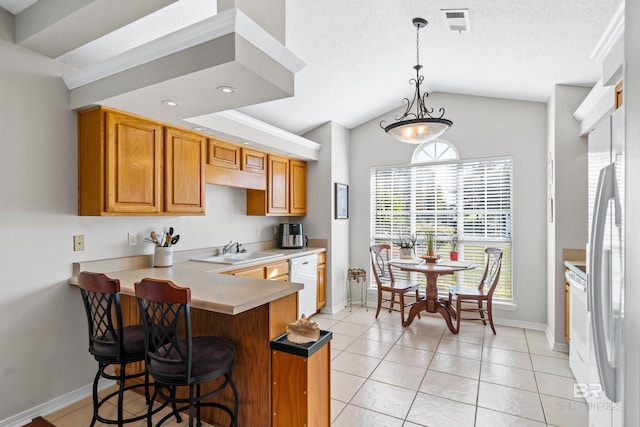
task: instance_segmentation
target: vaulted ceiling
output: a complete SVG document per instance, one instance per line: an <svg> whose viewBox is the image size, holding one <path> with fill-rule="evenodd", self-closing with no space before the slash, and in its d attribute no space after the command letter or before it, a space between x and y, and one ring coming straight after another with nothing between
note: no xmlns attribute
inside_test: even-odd
<svg viewBox="0 0 640 427"><path fill-rule="evenodd" d="M64 78L71 91L71 109L99 102L171 122L216 124L221 116L213 113L234 109L221 115L243 117L299 135L331 119L349 129L400 106L402 98L412 95L409 83L416 60L416 32L410 20L423 16L430 23L420 33L420 57L427 91L442 92L546 102L554 84L593 85L601 72L598 64L590 56L622 0L548 0L526 1L483 0L438 1L410 0L297 0L264 2L251 0L55 0L0 0L0 6L15 16L15 43L69 64L69 74ZM467 9L469 31L450 31L441 9ZM170 111L159 101L169 99L179 101L181 106ZM233 86L237 91L226 96L217 89L221 86Z"/></svg>

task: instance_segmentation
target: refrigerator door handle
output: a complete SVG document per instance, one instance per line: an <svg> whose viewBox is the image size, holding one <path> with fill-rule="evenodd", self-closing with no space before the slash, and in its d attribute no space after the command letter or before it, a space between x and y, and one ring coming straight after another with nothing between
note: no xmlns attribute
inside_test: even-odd
<svg viewBox="0 0 640 427"><path fill-rule="evenodd" d="M616 389L615 385L616 373L616 368L609 360L607 354L607 338L605 334L604 302L609 301L609 298L603 298L603 263L605 254L604 245L604 235L609 201L613 198L616 210L615 219L617 227L621 222L621 214L618 210L620 206L616 184L615 164L612 163L601 170L595 198L592 226L590 260L591 271L589 275L588 309L592 314L593 323L592 327L596 359L599 375L605 394L612 402L616 402ZM608 337L610 341L614 337Z"/></svg>

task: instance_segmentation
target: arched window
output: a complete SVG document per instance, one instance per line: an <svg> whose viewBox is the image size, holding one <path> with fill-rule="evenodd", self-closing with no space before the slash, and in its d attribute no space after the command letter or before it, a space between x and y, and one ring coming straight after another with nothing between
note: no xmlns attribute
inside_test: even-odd
<svg viewBox="0 0 640 427"><path fill-rule="evenodd" d="M412 163L420 163L453 160L459 160L458 152L452 144L443 139L437 139L435 140L424 143L418 146L414 152L412 158Z"/></svg>

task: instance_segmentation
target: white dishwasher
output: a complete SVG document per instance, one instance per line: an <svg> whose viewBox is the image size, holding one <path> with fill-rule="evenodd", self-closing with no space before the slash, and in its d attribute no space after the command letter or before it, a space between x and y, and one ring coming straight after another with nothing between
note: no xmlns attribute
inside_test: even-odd
<svg viewBox="0 0 640 427"><path fill-rule="evenodd" d="M316 308L317 268L317 254L298 257L291 258L289 262L289 282L302 283L305 287L298 292L298 319L303 313L307 318L316 312Z"/></svg>

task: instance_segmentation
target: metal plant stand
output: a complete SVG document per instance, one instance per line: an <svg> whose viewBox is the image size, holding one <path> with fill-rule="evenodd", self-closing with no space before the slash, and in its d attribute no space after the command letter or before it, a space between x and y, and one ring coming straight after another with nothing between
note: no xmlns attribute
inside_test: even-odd
<svg viewBox="0 0 640 427"><path fill-rule="evenodd" d="M349 268L347 274L346 287L347 285L347 299L345 307L349 306L349 310L352 311L352 307L354 302L360 302L367 312L368 311L367 302L366 270L358 268ZM355 281L356 285L360 286L360 298L355 300L352 296L352 282Z"/></svg>

